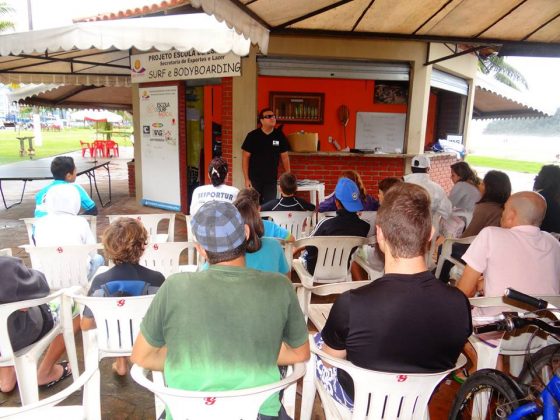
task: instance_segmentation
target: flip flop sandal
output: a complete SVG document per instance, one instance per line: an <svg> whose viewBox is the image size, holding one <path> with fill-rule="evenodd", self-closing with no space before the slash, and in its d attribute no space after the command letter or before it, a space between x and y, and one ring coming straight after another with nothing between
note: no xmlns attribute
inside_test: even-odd
<svg viewBox="0 0 560 420"><path fill-rule="evenodd" d="M451 372L451 378L456 382L460 384L463 384L469 376L469 375L468 371L464 368L461 369L456 371L455 370L452 374ZM461 377L456 374L459 372L465 377Z"/></svg>
<svg viewBox="0 0 560 420"><path fill-rule="evenodd" d="M67 361L63 361L57 364L63 367L63 371L59 378L48 383L43 385L40 385L41 388L47 388L47 389L52 387L58 383L71 375L71 373L69 369L69 362Z"/></svg>

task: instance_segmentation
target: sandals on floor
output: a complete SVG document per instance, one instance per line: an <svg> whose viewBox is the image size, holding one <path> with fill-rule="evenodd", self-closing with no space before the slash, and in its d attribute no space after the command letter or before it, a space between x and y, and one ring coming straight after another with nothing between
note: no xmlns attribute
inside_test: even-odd
<svg viewBox="0 0 560 420"><path fill-rule="evenodd" d="M40 388L50 388L71 375L71 371L69 369L69 362L67 361L63 361L59 363L56 363L61 366L62 366L63 370L61 375L59 378L48 383L43 385L40 385Z"/></svg>

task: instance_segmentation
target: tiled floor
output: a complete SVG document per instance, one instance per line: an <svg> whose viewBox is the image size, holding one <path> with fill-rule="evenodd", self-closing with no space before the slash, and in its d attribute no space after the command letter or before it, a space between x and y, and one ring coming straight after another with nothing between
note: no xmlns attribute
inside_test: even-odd
<svg viewBox="0 0 560 420"><path fill-rule="evenodd" d="M111 360L104 360L101 364L101 400L103 419L154 419L153 398L151 394L135 384L131 377L119 378L111 372ZM22 258L28 262L27 253L17 246L28 243L25 225L18 219L26 217L33 217L35 193L50 181L35 181L28 184L23 203L8 210L0 208L0 248L11 247L14 255ZM134 198L128 197L128 187L126 162L131 159L131 150L121 150L121 157L112 161L111 170L113 200L111 205L105 208L100 208L98 219L98 234L109 224L105 215L110 214L137 213L155 213L164 211L139 205ZM430 405L431 420L442 420L447 418L450 403L459 386L451 381L444 381L438 388ZM7 200L12 201L18 199L21 192L21 183L12 182L3 184ZM9 394L0 394L0 405L19 405L19 395L16 391ZM186 227L183 216L176 221L175 234L176 241L186 240ZM98 178L101 193L104 198L107 193L106 175L100 171ZM319 401L316 399L313 420L320 420L324 418ZM41 392L41 398L60 390L69 383L69 379L46 392ZM76 393L69 401L76 403L82 398ZM88 189L87 178L77 180ZM72 153L74 159L82 159L80 153ZM77 336L77 341L81 355L81 336Z"/></svg>

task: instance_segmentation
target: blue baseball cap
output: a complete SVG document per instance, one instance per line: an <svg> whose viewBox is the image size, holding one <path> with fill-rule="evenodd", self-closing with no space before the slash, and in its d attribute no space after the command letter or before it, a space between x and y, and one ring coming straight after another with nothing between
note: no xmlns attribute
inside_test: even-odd
<svg viewBox="0 0 560 420"><path fill-rule="evenodd" d="M358 188L355 182L348 178L340 178L336 186L335 191L335 198L339 200L342 204L345 209L350 212L357 212L363 210L363 205L360 198L360 193Z"/></svg>
<svg viewBox="0 0 560 420"><path fill-rule="evenodd" d="M235 249L245 242L245 224L240 214L235 206L231 203L216 201L210 201L201 206L193 217L191 223L194 235L197 241L207 251L218 253L224 252Z"/></svg>

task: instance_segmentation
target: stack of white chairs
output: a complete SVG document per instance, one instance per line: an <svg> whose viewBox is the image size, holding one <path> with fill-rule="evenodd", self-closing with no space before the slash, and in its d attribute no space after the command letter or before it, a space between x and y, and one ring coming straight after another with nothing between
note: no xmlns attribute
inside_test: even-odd
<svg viewBox="0 0 560 420"><path fill-rule="evenodd" d="M398 419L420 420L429 419L428 402L436 386L451 372L466 364L466 359L462 354L454 367L444 372L424 374L396 373L387 373L361 368L348 361L330 356L316 347L312 337L310 337L312 356L308 364L303 384L301 414L300 420L311 420L315 392L319 393L326 420L341 419ZM351 376L354 384L354 407L352 412L347 408L335 401L330 395L316 376L315 369L317 357L330 365L343 370Z"/></svg>
<svg viewBox="0 0 560 420"><path fill-rule="evenodd" d="M147 377L148 371L137 365L132 366L131 375L135 381L152 392L166 404L174 420L199 419L216 419L225 420L256 419L258 415L258 410L267 398L283 389L296 386L296 382L305 374L305 363L299 363L294 366L292 373L280 381L270 384L252 388L229 391L187 391L170 388L150 381ZM283 401L284 407L289 415L294 419L295 400ZM295 395L295 393L286 391L284 395Z"/></svg>
<svg viewBox="0 0 560 420"><path fill-rule="evenodd" d="M123 217L133 218L142 222L148 233L149 237L148 241L151 243L168 242L174 242L175 220L175 213L161 213L159 214L132 214L112 215L108 215L109 223L111 223L117 219ZM162 220L168 220L168 228L167 233L158 233L158 226Z"/></svg>

